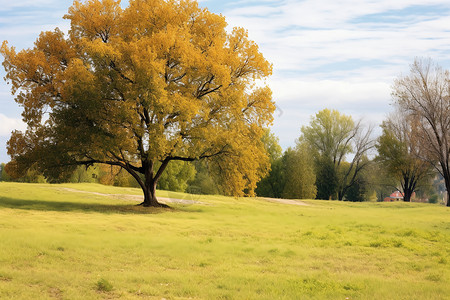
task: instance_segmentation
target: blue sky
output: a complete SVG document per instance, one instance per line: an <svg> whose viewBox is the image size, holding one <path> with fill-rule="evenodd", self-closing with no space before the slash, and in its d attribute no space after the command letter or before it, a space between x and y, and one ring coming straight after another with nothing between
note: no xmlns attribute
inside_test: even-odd
<svg viewBox="0 0 450 300"><path fill-rule="evenodd" d="M239 26L248 29L250 38L256 41L265 57L274 64L274 73L268 81L278 108L272 130L280 139L280 143L284 149L295 144L295 140L299 137L301 126L308 124L312 115L325 108L336 109L357 119L363 118L366 123L380 124L390 110L390 88L395 77L407 73L415 57L430 57L446 69L450 68L450 2L446 0L339 0L264 0L260 1L244 0L221 1L217 0L202 0L199 5L208 7L212 12L224 14L230 27ZM62 17L73 2L66 0L20 0L12 1L0 0L0 41L6 40L18 49L31 47L40 32L58 27L66 31L70 25ZM0 162L8 162L5 146L11 130L25 128L20 119L21 110L14 101L6 82L0 81ZM1 68L0 77L5 74Z"/></svg>

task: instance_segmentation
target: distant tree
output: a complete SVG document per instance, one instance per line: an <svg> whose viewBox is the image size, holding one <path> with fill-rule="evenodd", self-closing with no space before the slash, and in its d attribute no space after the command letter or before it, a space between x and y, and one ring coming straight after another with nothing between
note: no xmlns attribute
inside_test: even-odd
<svg viewBox="0 0 450 300"><path fill-rule="evenodd" d="M309 152L308 147L304 144L298 144L296 149L288 149L283 156L283 162L285 173L285 183L282 196L283 198L300 199L314 199L317 193L316 182L316 176L314 172L314 165L311 154Z"/></svg>
<svg viewBox="0 0 450 300"><path fill-rule="evenodd" d="M95 166L97 170L98 176L97 180L100 184L107 185L126 187L134 187L138 188L140 187L136 180L127 172L122 168L118 166L103 164L97 164L93 166Z"/></svg>
<svg viewBox="0 0 450 300"><path fill-rule="evenodd" d="M379 161L400 186L396 186L396 189L401 190L404 195L403 201L410 202L413 194L419 186L429 180L431 176L431 165L426 161L420 158L422 149L417 143L417 134L415 131L415 125L414 120L409 119L404 115L397 112L389 117L381 126L383 130L382 134L378 139L376 145L378 153L376 160Z"/></svg>
<svg viewBox="0 0 450 300"><path fill-rule="evenodd" d="M372 138L373 127L371 126L366 128L359 122L355 125L354 132L354 136L352 139L352 150L351 155L353 155L347 168L340 168L341 176L339 176L339 180L338 199L342 200L346 195L349 188L358 181L359 186L366 181L363 174L370 166L372 162L368 157L370 151L374 148L375 142Z"/></svg>
<svg viewBox="0 0 450 300"><path fill-rule="evenodd" d="M271 163L280 158L281 158L282 154L283 154L281 146L279 144L279 139L275 134L270 131L270 129L265 129L264 134L261 139L263 143L265 149L269 156L270 161Z"/></svg>
<svg viewBox="0 0 450 300"><path fill-rule="evenodd" d="M193 180L196 174L196 170L194 165L183 161L177 161L172 163L168 166L158 182L157 188L159 189L168 190L172 191L185 192L188 186L188 182Z"/></svg>
<svg viewBox="0 0 450 300"><path fill-rule="evenodd" d="M5 167L6 165L5 163L1 163L0 166L0 181L11 181L11 177L7 172Z"/></svg>
<svg viewBox="0 0 450 300"><path fill-rule="evenodd" d="M397 190L397 186L396 180L384 166L375 158L367 168L364 172L364 176L368 185L368 190L374 192L378 201L382 201L391 194L393 190Z"/></svg>
<svg viewBox="0 0 450 300"><path fill-rule="evenodd" d="M92 0L87 2L75 1L65 18L71 21L68 38L60 29L41 33L33 48L17 52L4 42L0 50L4 58L3 65L17 102L24 108L23 117L28 126L26 133L15 131L8 143L8 151L13 161L10 165L22 174L34 162L50 178L69 177L77 165L105 164L122 168L136 180L144 193L144 206L163 206L157 200L154 189L169 164L174 161L210 160L209 165L219 169L226 186L225 193L235 195L252 194L259 179L267 173L269 162L261 140L265 128L271 123L275 108L269 87L255 87L254 81L271 75L272 67L259 51L258 46L248 38L247 31L239 27L228 31L224 17L199 8L196 1L158 0L130 0L128 7L122 8L118 0Z"/></svg>
<svg viewBox="0 0 450 300"><path fill-rule="evenodd" d="M356 179L354 184L350 187L349 188L346 194L346 198L344 198L348 201L355 202L362 202L368 200L366 199L367 193L367 183L360 177Z"/></svg>
<svg viewBox="0 0 450 300"><path fill-rule="evenodd" d="M314 162L315 164L316 183L315 183L317 190L316 198L326 200L336 199L338 183L337 171L333 162L329 157L321 156L316 158Z"/></svg>
<svg viewBox="0 0 450 300"><path fill-rule="evenodd" d="M193 179L188 182L188 186L185 191L192 194L203 194L212 195L223 194L222 187L219 183L220 183L220 179L215 176L211 169L207 164L207 161L197 161L194 163L195 169L195 175Z"/></svg>
<svg viewBox="0 0 450 300"><path fill-rule="evenodd" d="M444 178L447 191L447 206L450 206L450 75L449 71L443 69L430 60L416 59L411 66L409 75L401 76L394 81L393 94L394 103L411 119L417 124L415 139L422 151L420 155L422 159L426 160L435 167Z"/></svg>
<svg viewBox="0 0 450 300"><path fill-rule="evenodd" d="M274 160L271 164L271 169L268 175L267 175L258 182L256 192L257 196L263 197L280 198L281 199L285 184L285 166L283 160L284 156Z"/></svg>
<svg viewBox="0 0 450 300"><path fill-rule="evenodd" d="M120 173L121 168L119 166L115 166L103 164L99 164L101 165L98 165L99 170L98 181L100 184L107 185L118 185L116 181Z"/></svg>
<svg viewBox="0 0 450 300"><path fill-rule="evenodd" d="M256 194L259 196L266 197L281 198L284 186L284 175L283 162L281 158L282 156L282 149L279 144L279 140L268 128L262 138L262 140L265 149L269 156L270 164L270 170L268 174L257 183Z"/></svg>
<svg viewBox="0 0 450 300"><path fill-rule="evenodd" d="M18 180L19 182L34 183L45 183L47 182L44 176L37 166L31 166L33 167L27 169L26 173L20 178Z"/></svg>
<svg viewBox="0 0 450 300"><path fill-rule="evenodd" d="M85 166L78 166L72 174L70 178L70 182L73 183L93 183L98 181L98 168L94 166L86 168Z"/></svg>
<svg viewBox="0 0 450 300"><path fill-rule="evenodd" d="M434 192L440 195L444 194L446 190L445 185L445 181L444 181L442 176L438 173L435 177L433 181L432 180L432 185Z"/></svg>
<svg viewBox="0 0 450 300"><path fill-rule="evenodd" d="M1 174L0 177L0 181L13 181L17 182L38 183L44 183L47 181L43 175L38 169L36 165L31 166L23 173L19 175L15 172L14 164L10 163L6 164L2 163L0 167Z"/></svg>
<svg viewBox="0 0 450 300"><path fill-rule="evenodd" d="M382 173L377 173L377 165L374 160L370 160L366 157L363 157L362 162L368 165L361 171L360 171L355 179L355 184L348 188L344 200L348 201L357 202L377 200L378 198L378 192L383 190L378 186L380 177L383 177ZM391 192L390 190L387 194L389 195ZM347 161L346 164L350 164Z"/></svg>
<svg viewBox="0 0 450 300"><path fill-rule="evenodd" d="M361 122L355 123L351 117L341 114L335 110L324 109L316 114L312 119L309 126L302 126L302 135L299 140L307 143L313 154L316 165L317 191L317 198L324 199L336 198L342 200L348 190L356 181L360 172L367 167L370 161L365 159L367 154L374 146L374 142L371 137L373 127L364 128ZM346 169L342 169L342 164L347 157L353 157Z"/></svg>

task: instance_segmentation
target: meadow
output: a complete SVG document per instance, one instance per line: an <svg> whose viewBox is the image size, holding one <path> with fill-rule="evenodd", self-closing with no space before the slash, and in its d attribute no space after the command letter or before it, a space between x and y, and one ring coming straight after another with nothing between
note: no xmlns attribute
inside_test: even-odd
<svg viewBox="0 0 450 300"><path fill-rule="evenodd" d="M235 198L219 196L199 196L159 191L158 197L186 200L171 202L172 209L143 208L135 205L141 194L139 189L110 187L96 184L30 184L1 182L0 188L0 299L274 299L450 299L450 208L437 205L416 203L353 203L333 201L304 200L298 205L271 202L256 198Z"/></svg>

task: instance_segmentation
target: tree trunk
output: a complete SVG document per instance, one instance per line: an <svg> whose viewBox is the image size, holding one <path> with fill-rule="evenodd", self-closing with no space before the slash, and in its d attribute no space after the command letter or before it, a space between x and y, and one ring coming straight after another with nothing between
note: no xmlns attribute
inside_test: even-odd
<svg viewBox="0 0 450 300"><path fill-rule="evenodd" d="M153 166L152 162L146 162L148 161L144 162L145 168L145 180L141 186L142 189L144 194L144 200L140 205L144 206L145 207L163 207L168 208L169 206L163 203L159 203L157 200L156 194L156 190L157 180L155 180L153 173Z"/></svg>
<svg viewBox="0 0 450 300"><path fill-rule="evenodd" d="M446 206L449 207L450 207L450 174L448 174L448 171L444 179L447 193L447 201Z"/></svg>
<svg viewBox="0 0 450 300"><path fill-rule="evenodd" d="M156 192L156 184L148 186L147 185L143 188L144 196L144 200L141 204L145 207L167 207L167 205L160 203L157 201Z"/></svg>
<svg viewBox="0 0 450 300"><path fill-rule="evenodd" d="M403 180L402 187L404 195L403 198L404 202L411 202L411 198L416 188L417 183L418 179L416 175L414 174L415 172L411 170L408 170L407 172L403 174Z"/></svg>
<svg viewBox="0 0 450 300"><path fill-rule="evenodd" d="M446 206L449 207L450 207L450 170L447 163L441 161L442 174L440 175L443 175L446 189L447 193L447 201Z"/></svg>
<svg viewBox="0 0 450 300"><path fill-rule="evenodd" d="M404 196L403 198L404 202L411 202L411 198L413 191L410 189L405 189L404 192Z"/></svg>
<svg viewBox="0 0 450 300"><path fill-rule="evenodd" d="M411 201L411 197L412 193L413 192L411 186L412 188L412 178L411 180L408 176L404 176L403 193L403 201L405 202L409 202Z"/></svg>

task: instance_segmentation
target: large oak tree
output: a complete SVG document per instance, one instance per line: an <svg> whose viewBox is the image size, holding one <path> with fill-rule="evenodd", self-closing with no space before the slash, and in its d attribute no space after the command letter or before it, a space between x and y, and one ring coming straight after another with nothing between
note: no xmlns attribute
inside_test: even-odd
<svg viewBox="0 0 450 300"><path fill-rule="evenodd" d="M264 58L255 43L248 39L247 32L240 27L227 32L225 18L198 7L197 2L190 0L130 0L127 8L121 8L119 0L90 0L85 2L75 1L65 17L71 24L68 36L57 28L53 31L41 33L33 48L18 52L4 42L1 48L7 80L11 82L16 101L24 108L23 119L29 125L25 133L14 131L8 143L8 152L12 159L9 168L19 174L32 165L36 166L51 178L63 176L68 166L87 165L98 163L119 166L131 174L138 182L144 193L144 206L161 206L155 195L155 186L170 161L191 161L207 159L222 176L229 194L242 195L244 190L252 193L260 177L267 172L268 159L261 141L264 127L270 125L274 108L269 87L255 87L255 81L270 76L272 67Z"/></svg>

